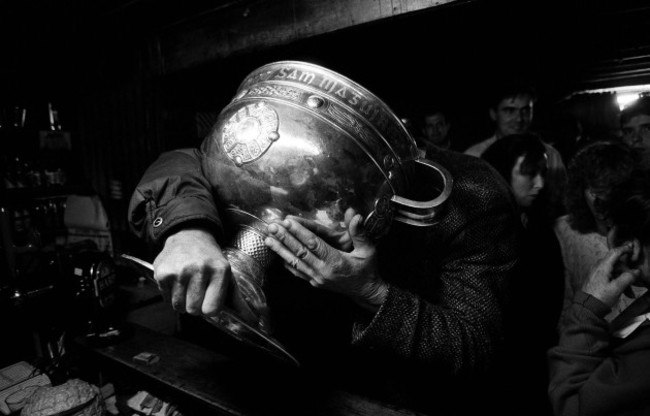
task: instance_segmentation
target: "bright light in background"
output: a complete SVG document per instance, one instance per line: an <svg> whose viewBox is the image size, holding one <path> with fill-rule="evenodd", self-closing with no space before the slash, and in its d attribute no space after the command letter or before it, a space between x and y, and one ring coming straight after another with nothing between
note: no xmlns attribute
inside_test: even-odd
<svg viewBox="0 0 650 416"><path fill-rule="evenodd" d="M577 91L569 95L566 99L569 99L573 96L582 94L605 93L615 94L617 104L620 110L622 110L637 100L641 95L650 95L650 84L644 84L640 85L631 85L607 88Z"/></svg>
<svg viewBox="0 0 650 416"><path fill-rule="evenodd" d="M640 97L639 93L626 92L622 93L623 92L617 92L616 95L616 99L618 104L621 111L628 106L634 102Z"/></svg>

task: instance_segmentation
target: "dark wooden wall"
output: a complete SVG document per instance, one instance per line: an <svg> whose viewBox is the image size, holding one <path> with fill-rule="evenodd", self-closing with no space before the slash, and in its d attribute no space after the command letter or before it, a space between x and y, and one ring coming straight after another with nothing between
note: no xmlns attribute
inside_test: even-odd
<svg viewBox="0 0 650 416"><path fill-rule="evenodd" d="M443 102L456 115L454 127L456 139L468 145L489 133L485 99L491 87L500 80L515 76L535 85L540 93L540 109L551 106L571 91L632 82L647 82L650 78L649 46L650 7L639 0L516 1L512 0L285 0L183 1L125 0L57 0L47 1L27 0L2 7L2 45L9 59L0 69L0 100L5 106L21 100L40 107L49 100L57 103L63 121L73 133L73 146L92 185L109 203L115 227L126 236L126 202L145 169L163 150L198 145L201 139L195 116L214 114L227 103L246 74L263 63L284 59L308 60L329 67L357 81L385 100L397 113L408 115L433 102ZM115 179L123 184L124 200L110 199L109 184Z"/></svg>

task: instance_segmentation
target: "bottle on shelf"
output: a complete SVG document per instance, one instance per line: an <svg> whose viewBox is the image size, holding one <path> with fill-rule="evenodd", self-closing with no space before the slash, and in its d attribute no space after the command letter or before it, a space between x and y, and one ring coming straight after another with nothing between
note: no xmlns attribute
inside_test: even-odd
<svg viewBox="0 0 650 416"><path fill-rule="evenodd" d="M51 131L60 131L62 130L61 125L59 121L58 115L58 111L54 109L51 102L48 102L49 127Z"/></svg>
<svg viewBox="0 0 650 416"><path fill-rule="evenodd" d="M27 108L20 106L14 106L13 111L13 119L12 124L15 129L24 129L26 124Z"/></svg>

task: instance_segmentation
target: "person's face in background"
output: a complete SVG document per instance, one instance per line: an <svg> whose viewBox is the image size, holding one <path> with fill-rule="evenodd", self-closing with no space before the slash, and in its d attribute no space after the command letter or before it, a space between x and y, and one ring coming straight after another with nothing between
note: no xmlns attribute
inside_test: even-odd
<svg viewBox="0 0 650 416"><path fill-rule="evenodd" d="M511 184L515 198L519 206L525 208L530 207L538 197L540 192L544 186L544 179L543 172L539 171L533 174L523 174L521 171L521 166L526 156L522 156L518 157L511 173Z"/></svg>
<svg viewBox="0 0 650 416"><path fill-rule="evenodd" d="M447 138L450 126L446 119L445 115L441 113L437 113L425 116L424 121L424 129L425 140L430 144L437 145L435 146L447 145Z"/></svg>
<svg viewBox="0 0 650 416"><path fill-rule="evenodd" d="M496 135L498 138L509 135L516 134L522 134L527 132L531 126L533 114L533 99L528 95L517 95L519 96L510 97L503 99L499 102L496 108L490 110L490 117L496 124Z"/></svg>
<svg viewBox="0 0 650 416"><path fill-rule="evenodd" d="M650 151L650 115L641 114L631 118L627 122L622 125L623 142L633 147L642 149L646 151Z"/></svg>
<svg viewBox="0 0 650 416"><path fill-rule="evenodd" d="M588 187L584 192L585 201L595 221L599 233L605 236L611 227L611 222L604 208L609 194L608 189L603 189Z"/></svg>

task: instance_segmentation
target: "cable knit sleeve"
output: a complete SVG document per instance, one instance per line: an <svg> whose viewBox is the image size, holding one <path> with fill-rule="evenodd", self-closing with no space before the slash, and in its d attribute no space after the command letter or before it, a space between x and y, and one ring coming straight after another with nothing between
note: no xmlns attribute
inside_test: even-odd
<svg viewBox="0 0 650 416"><path fill-rule="evenodd" d="M445 215L438 224L424 231L417 258L411 253L394 257L400 259L400 265L383 277L391 284L386 300L370 321L357 321L353 329L353 342L356 346L383 351L411 362L421 363L455 375L486 369L493 363L503 335L503 312L510 273L516 262L516 244L520 224L512 197L506 185L489 166L479 159L452 154L450 159L441 160L442 165L450 167L455 181ZM409 238L413 239L418 230L410 230L401 245L407 245ZM409 269L409 263L417 264Z"/></svg>

